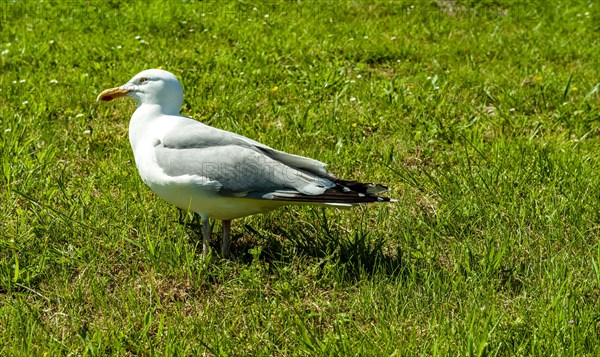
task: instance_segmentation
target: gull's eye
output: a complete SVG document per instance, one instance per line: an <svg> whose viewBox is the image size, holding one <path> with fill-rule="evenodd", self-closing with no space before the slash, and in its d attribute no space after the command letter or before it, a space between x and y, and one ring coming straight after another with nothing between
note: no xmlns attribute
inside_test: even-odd
<svg viewBox="0 0 600 357"><path fill-rule="evenodd" d="M149 80L146 78L140 78L139 81L140 84L147 82Z"/></svg>

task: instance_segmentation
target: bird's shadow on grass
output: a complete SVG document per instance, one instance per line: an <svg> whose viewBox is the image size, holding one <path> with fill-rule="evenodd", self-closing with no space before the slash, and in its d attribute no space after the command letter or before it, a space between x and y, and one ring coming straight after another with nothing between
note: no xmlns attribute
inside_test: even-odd
<svg viewBox="0 0 600 357"><path fill-rule="evenodd" d="M404 274L405 268L401 249L396 245L390 244L389 237L378 232L373 232L365 227L349 232L337 224L328 221L325 215L322 211L315 210L316 218L310 221L296 221L291 229L275 224L269 225L268 229L256 228L249 224L239 224L237 231L232 233L231 259L249 264L257 259L267 263L291 263L299 258L312 259L320 262L320 266L324 269L327 262L332 262L340 269L344 269L344 277L352 281L375 274L382 274L390 276L398 276ZM202 237L200 230L201 225L198 219L194 219L191 223L186 223L190 236L201 241ZM220 252L220 233L212 235L211 246L213 252Z"/></svg>

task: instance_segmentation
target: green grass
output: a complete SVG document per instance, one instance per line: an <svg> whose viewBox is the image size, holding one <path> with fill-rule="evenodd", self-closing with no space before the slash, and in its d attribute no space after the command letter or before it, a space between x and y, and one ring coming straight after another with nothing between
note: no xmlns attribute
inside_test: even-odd
<svg viewBox="0 0 600 357"><path fill-rule="evenodd" d="M592 1L524 2L494 1L384 1L156 2L71 2L1 1L0 14L0 355L459 355L600 355L600 332L600 6ZM122 84L139 71L159 66L179 76L187 94L182 112L208 124L245 135L279 149L329 162L331 171L342 177L388 184L398 202L341 211L294 207L234 221L232 260L202 260L201 241L190 217L180 225L178 211L155 196L139 179L127 139L127 124L135 105L128 100L96 106L95 97L101 90Z"/></svg>

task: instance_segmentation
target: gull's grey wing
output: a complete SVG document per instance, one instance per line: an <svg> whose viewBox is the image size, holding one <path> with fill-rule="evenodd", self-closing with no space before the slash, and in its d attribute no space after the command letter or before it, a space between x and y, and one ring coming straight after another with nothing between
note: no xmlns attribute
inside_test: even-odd
<svg viewBox="0 0 600 357"><path fill-rule="evenodd" d="M276 150L257 142L239 135L207 126L190 118L186 123L177 127L164 135L161 141L154 147L158 165L170 176L193 175L204 177L221 185L220 194L228 196L278 200L302 203L335 203L348 204L390 200L373 194L388 191L386 186L341 180L328 173L324 163L308 158L289 154Z"/></svg>
<svg viewBox="0 0 600 357"><path fill-rule="evenodd" d="M248 138L234 133L211 127L187 117L185 123L163 137L162 144L166 147L180 149L202 148L231 145L247 148L260 152L283 164L324 178L335 179L325 168L326 164L317 160L301 156L290 154L280 151Z"/></svg>
<svg viewBox="0 0 600 357"><path fill-rule="evenodd" d="M262 151L226 132L222 133L205 126L198 129L191 127L179 127L166 134L161 142L154 147L157 163L168 176L194 175L207 178L212 181L217 181L221 186L221 194L243 197L248 194L259 192L273 192L279 190L290 190L309 195L317 195L322 193L328 188L334 186L333 182L327 178L320 177L312 173L289 166L269 156Z"/></svg>

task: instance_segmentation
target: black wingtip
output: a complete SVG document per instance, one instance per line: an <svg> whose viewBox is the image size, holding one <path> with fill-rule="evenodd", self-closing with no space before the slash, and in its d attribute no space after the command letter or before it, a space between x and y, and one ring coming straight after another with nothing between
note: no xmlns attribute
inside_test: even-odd
<svg viewBox="0 0 600 357"><path fill-rule="evenodd" d="M356 181L348 180L337 179L333 181L335 184L347 189L348 190L360 193L365 194L373 195L389 191L389 187L380 184L368 183L364 183Z"/></svg>
<svg viewBox="0 0 600 357"><path fill-rule="evenodd" d="M334 186L325 190L322 194L316 195L310 195L299 193L280 195L275 194L268 198L270 199L310 204L310 203L333 204L346 204L350 205L366 203L393 202L396 200L386 197L377 195L376 193L386 192L390 189L386 186L369 183L362 183L355 181L336 180Z"/></svg>

